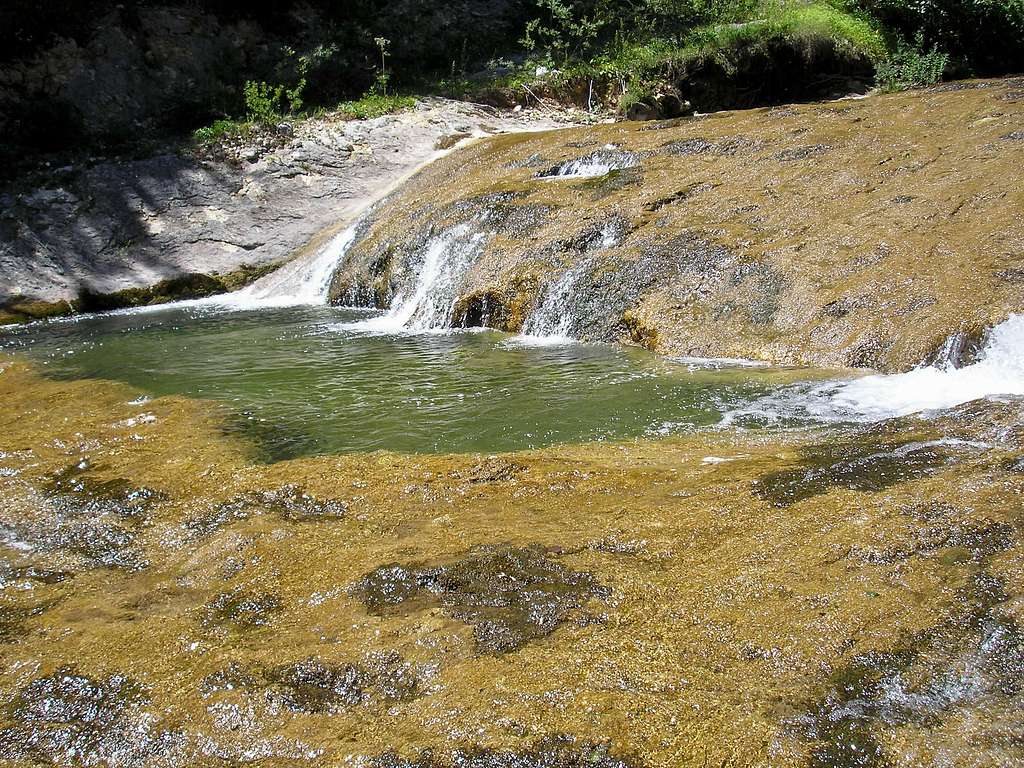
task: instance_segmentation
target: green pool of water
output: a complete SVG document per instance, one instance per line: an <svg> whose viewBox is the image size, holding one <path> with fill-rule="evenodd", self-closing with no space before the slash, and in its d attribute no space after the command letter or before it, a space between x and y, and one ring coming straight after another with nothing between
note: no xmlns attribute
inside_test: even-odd
<svg viewBox="0 0 1024 768"><path fill-rule="evenodd" d="M401 335L372 335L347 327L368 315L324 306L227 313L193 308L46 323L0 331L0 350L27 355L55 378L103 378L125 382L152 396L176 394L215 400L226 408L228 429L251 437L267 461L317 454L383 449L406 452L495 452L569 443L663 434L717 423L725 410L757 398L794 379L794 371L733 366L707 367L663 359L640 350L607 345L527 346L496 332Z"/></svg>

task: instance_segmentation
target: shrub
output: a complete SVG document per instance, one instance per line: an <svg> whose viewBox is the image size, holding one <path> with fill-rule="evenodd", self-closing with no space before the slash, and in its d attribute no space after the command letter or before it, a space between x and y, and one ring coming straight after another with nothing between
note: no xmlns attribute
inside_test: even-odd
<svg viewBox="0 0 1024 768"><path fill-rule="evenodd" d="M956 75L999 75L1024 69L1024 2L1020 0L855 0L860 8L873 16L895 39L916 40L920 34L922 42L921 49L937 49L949 54L949 69Z"/></svg>
<svg viewBox="0 0 1024 768"><path fill-rule="evenodd" d="M265 82L247 81L244 86L243 91L247 115L249 121L264 123L270 123L277 122L281 117L281 106L284 93L284 85L272 86Z"/></svg>
<svg viewBox="0 0 1024 768"><path fill-rule="evenodd" d="M341 105L340 111L358 119L368 119L409 109L415 106L415 99L411 97L393 95L387 96L377 93L368 93L358 100L346 102Z"/></svg>
<svg viewBox="0 0 1024 768"><path fill-rule="evenodd" d="M206 145L216 143L223 140L243 137L252 133L252 125L249 123L230 120L219 120L210 125L199 128L193 134L194 140L200 144Z"/></svg>
<svg viewBox="0 0 1024 768"><path fill-rule="evenodd" d="M927 52L923 51L923 35L919 34L913 46L901 41L890 58L878 65L876 73L877 84L884 90L889 91L903 90L909 88L931 85L941 80L949 59L948 54L941 52L934 46Z"/></svg>

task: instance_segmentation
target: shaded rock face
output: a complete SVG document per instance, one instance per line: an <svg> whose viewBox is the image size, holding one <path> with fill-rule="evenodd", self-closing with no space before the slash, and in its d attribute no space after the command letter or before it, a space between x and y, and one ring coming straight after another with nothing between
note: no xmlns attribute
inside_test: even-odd
<svg viewBox="0 0 1024 768"><path fill-rule="evenodd" d="M49 172L46 188L0 190L0 324L76 311L93 311L222 293L252 281L289 258L313 255L338 225L387 192L398 181L435 157L437 140L453 134L518 130L538 123L555 127L556 121L524 115L501 116L477 106L437 99L420 102L415 110L366 121L348 121L335 116L301 122L289 135L264 136L214 152L165 154L129 161L94 160Z"/></svg>
<svg viewBox="0 0 1024 768"><path fill-rule="evenodd" d="M473 627L477 653L507 653L548 635L580 612L591 597L600 597L609 594L589 574L573 571L554 560L539 547L518 548L500 547L483 549L449 565L420 567L395 564L384 565L369 573L354 589L354 594L373 612L411 611L439 602L446 614Z"/></svg>
<svg viewBox="0 0 1024 768"><path fill-rule="evenodd" d="M1024 106L1004 97L1020 88L1013 79L967 88L942 88L829 103L725 113L639 125L628 123L490 140L465 149L419 175L366 221L366 229L335 281L334 300L381 307L416 275L416 254L426 235L468 220L490 235L479 258L464 275L451 321L457 325L485 325L513 332L536 328L558 297L557 327L581 339L634 342L662 353L714 357L749 357L773 362L904 370L938 358L954 363L967 362L981 330L1024 308L1018 284L1024 193L1013 181L1023 145L1014 139ZM532 222L529 228L487 226L488 217L512 221L515 206ZM623 222L615 238L594 237L612 221ZM577 174L601 161L607 172L585 179Z"/></svg>

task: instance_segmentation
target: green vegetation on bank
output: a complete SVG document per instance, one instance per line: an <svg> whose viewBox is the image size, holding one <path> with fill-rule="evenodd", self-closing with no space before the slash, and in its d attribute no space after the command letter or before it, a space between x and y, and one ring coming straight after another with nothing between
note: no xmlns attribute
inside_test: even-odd
<svg viewBox="0 0 1024 768"><path fill-rule="evenodd" d="M588 107L663 113L688 102L702 110L816 99L879 85L888 90L927 84L942 78L999 75L1024 71L1024 0L445 0L411 0L386 4L375 0L285 0L281 2L164 0L55 0L51 3L11 0L0 5L0 59L8 74L0 86L0 173L10 174L39 154L66 152L73 147L85 153L141 152L168 137L193 134L200 143L236 138L270 124L329 111L364 119L407 108L416 93L439 93L509 103L550 96ZM66 81L60 73L83 70L85 76ZM117 103L118 109L96 109L97 104Z"/></svg>

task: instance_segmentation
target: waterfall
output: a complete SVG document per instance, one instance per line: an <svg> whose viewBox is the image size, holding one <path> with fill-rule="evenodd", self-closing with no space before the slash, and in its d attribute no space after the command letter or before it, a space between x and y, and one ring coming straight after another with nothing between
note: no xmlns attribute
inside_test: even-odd
<svg viewBox="0 0 1024 768"><path fill-rule="evenodd" d="M1024 395L1024 315L1011 315L1007 320L992 328L975 364L957 368L950 362L951 354L940 354L936 363L901 374L868 376L844 382L798 386L764 397L752 404L732 411L723 418L722 425L750 421L760 424L784 423L792 421L874 421L921 412L947 409L979 398Z"/></svg>
<svg viewBox="0 0 1024 768"><path fill-rule="evenodd" d="M881 418L927 410L948 408L982 397L1000 395L1024 395L1024 315L1014 315L992 329L977 362L957 369L946 360L902 374L870 376L844 384L831 396L837 407L870 417Z"/></svg>
<svg viewBox="0 0 1024 768"><path fill-rule="evenodd" d="M356 323L344 324L347 329L378 333L389 333L447 328L451 325L455 308L466 275L483 250L487 234L476 230L471 222L457 225L431 237L421 249L419 263L412 286L396 295L385 315Z"/></svg>
<svg viewBox="0 0 1024 768"><path fill-rule="evenodd" d="M573 340L577 336L579 319L578 300L593 271L594 263L593 258L584 258L564 272L548 287L538 307L526 318L518 341L529 344L565 343ZM625 228L621 220L613 219L591 235L584 250L592 252L605 250L617 246L622 239Z"/></svg>
<svg viewBox="0 0 1024 768"><path fill-rule="evenodd" d="M574 322L573 301L578 292L576 287L589 275L592 264L590 259L584 259L566 271L553 282L546 292L539 306L525 321L522 331L522 336L535 340L546 340L552 343L571 341Z"/></svg>
<svg viewBox="0 0 1024 768"><path fill-rule="evenodd" d="M592 153L584 157L563 163L537 174L537 178L544 179L568 179L593 178L606 175L614 170L620 170L635 167L639 164L639 158L635 153L618 151L614 145L608 145L603 149Z"/></svg>
<svg viewBox="0 0 1024 768"><path fill-rule="evenodd" d="M249 309L326 304L328 292L333 275L357 237L357 225L352 225L335 236L323 247L308 256L288 263L245 288L225 296L212 297L203 302L238 309Z"/></svg>

